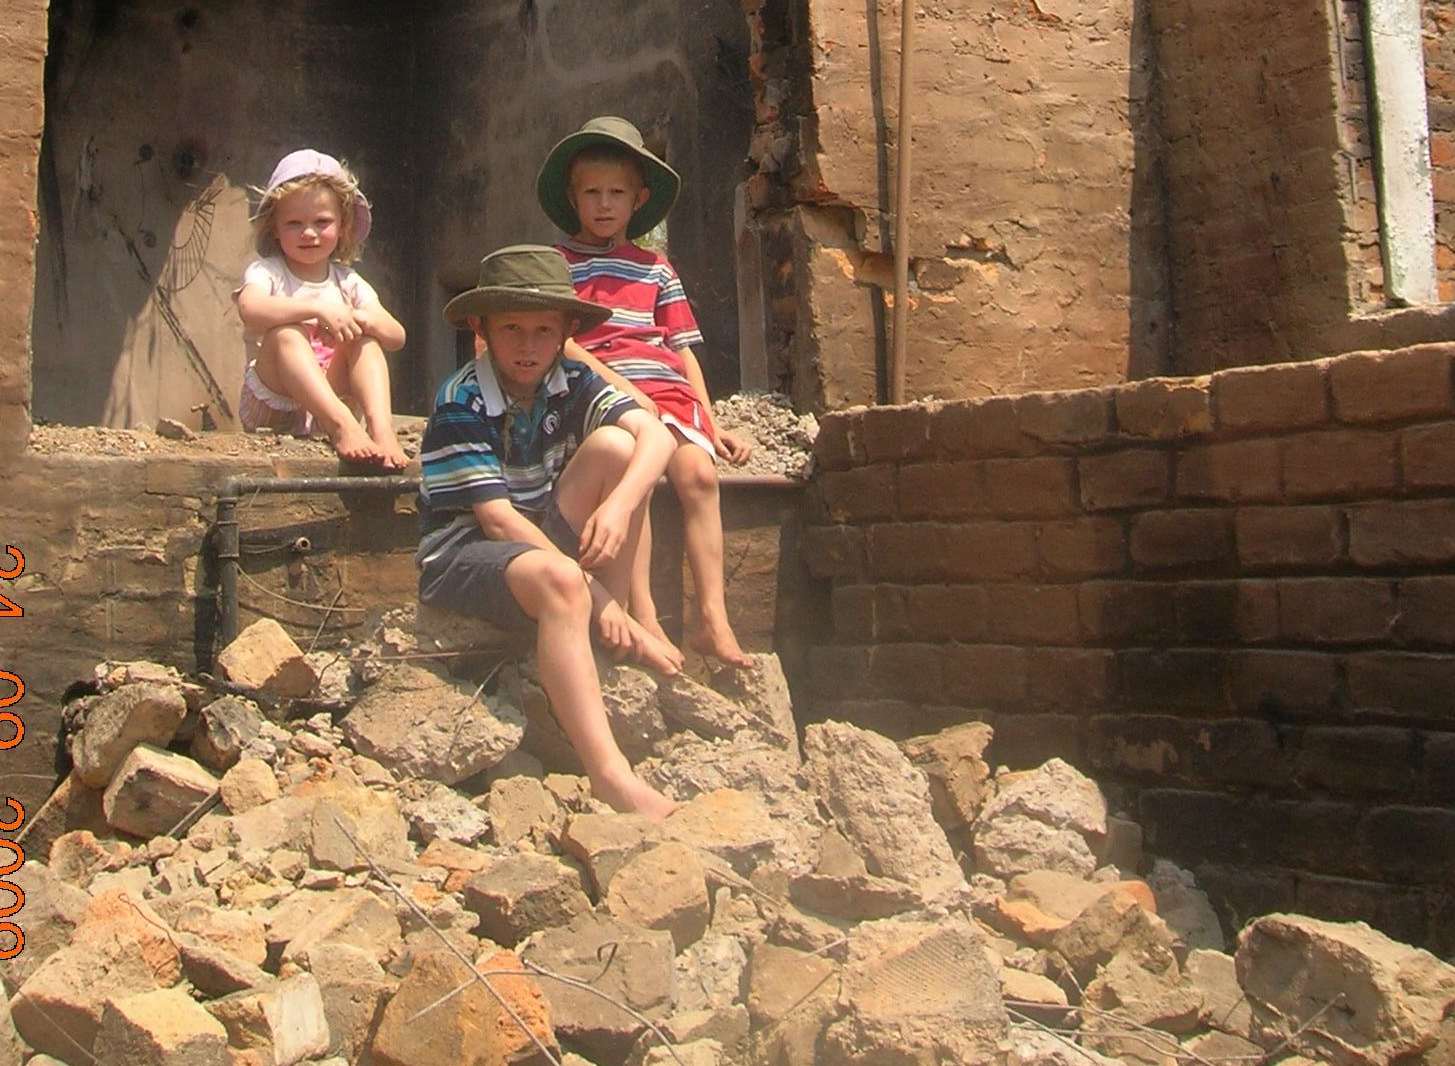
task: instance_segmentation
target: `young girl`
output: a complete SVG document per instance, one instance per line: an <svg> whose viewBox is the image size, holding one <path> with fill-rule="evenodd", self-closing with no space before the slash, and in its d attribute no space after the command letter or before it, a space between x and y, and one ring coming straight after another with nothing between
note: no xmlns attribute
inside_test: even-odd
<svg viewBox="0 0 1455 1066"><path fill-rule="evenodd" d="M327 435L341 459L401 470L408 462L395 436L391 411L389 374L385 353L399 350L405 343L405 329L380 303L374 288L347 265L356 259L371 226L371 209L353 174L337 159L309 148L285 155L272 174L253 224L258 258L248 265L235 297L252 353L243 384L239 416L244 431L265 427L307 435L315 422ZM366 430L344 398L352 400L362 409Z"/></svg>

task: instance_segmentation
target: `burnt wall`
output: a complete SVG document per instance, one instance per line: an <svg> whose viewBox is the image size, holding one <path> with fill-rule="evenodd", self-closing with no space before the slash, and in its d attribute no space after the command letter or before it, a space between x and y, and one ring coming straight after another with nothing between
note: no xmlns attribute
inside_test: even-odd
<svg viewBox="0 0 1455 1066"><path fill-rule="evenodd" d="M1367 920L1394 935L1447 952L1454 948L1455 766L1455 515L1453 345L1428 346L1082 391L841 413L826 417L817 446L816 508L804 541L806 563L831 586L831 633L810 653L814 716L848 718L902 736L980 717L996 726L996 760L1017 766L1061 754L1116 788L1147 828L1149 849L1195 866L1234 929L1250 915L1278 909Z"/></svg>
<svg viewBox="0 0 1455 1066"><path fill-rule="evenodd" d="M912 204L908 214L912 276L907 378L909 396L959 397L1108 383L1161 370L1169 341L1162 186L1147 5L1124 0L1082 4L952 0L918 12L914 45ZM884 390L883 357L891 314L879 287L892 288L893 201L897 163L900 6L891 2L745 0L753 41L757 112L752 154L755 171L745 190L760 253L770 380L789 389L800 407L819 410L872 401Z"/></svg>
<svg viewBox="0 0 1455 1066"><path fill-rule="evenodd" d="M0 278L8 279L6 298L0 306L0 457L22 448L31 427L31 365L30 332L36 235L36 165L43 120L42 69L46 48L46 0L15 0L0 15L0 143Z"/></svg>
<svg viewBox="0 0 1455 1066"><path fill-rule="evenodd" d="M411 333L410 345L393 361L396 410L425 412L437 381L456 365L456 339L438 317L445 299L473 282L477 260L496 245L554 236L534 200L533 175L552 143L594 114L618 110L648 130L682 173L687 187L669 226L672 249L709 337L703 359L719 389L736 386L736 310L731 258L731 191L746 150L750 104L742 16L727 0L600 4L589 19L555 1L409 5L385 3L155 3L60 0L52 5L46 91L50 105L40 174L42 245L36 279L36 405L40 417L73 424L140 425L168 416L198 426L194 405L210 401L217 422L229 426L246 358L231 293L250 254L248 185L261 185L283 152L313 145L351 162L375 208L375 227L359 267Z"/></svg>
<svg viewBox="0 0 1455 1066"><path fill-rule="evenodd" d="M1455 0L1425 0L1423 7L1423 29L1432 168L1435 196L1438 282L1440 299L1444 302L1455 302Z"/></svg>

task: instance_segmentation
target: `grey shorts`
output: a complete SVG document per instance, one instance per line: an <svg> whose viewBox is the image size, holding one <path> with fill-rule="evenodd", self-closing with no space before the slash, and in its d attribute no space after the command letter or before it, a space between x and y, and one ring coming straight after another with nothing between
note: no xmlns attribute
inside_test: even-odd
<svg viewBox="0 0 1455 1066"><path fill-rule="evenodd" d="M535 624L518 603L509 588L504 571L515 558L537 547L524 542L487 539L471 515L469 521L447 531L447 535L436 534L434 544L427 536L416 559L420 567L419 597L422 604L481 618L503 629L525 629ZM554 545L574 560L578 554L579 536L552 500L538 524Z"/></svg>

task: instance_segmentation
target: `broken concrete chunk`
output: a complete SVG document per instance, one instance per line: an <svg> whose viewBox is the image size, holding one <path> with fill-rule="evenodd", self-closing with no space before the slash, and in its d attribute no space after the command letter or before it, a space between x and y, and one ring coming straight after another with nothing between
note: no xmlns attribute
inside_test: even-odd
<svg viewBox="0 0 1455 1066"><path fill-rule="evenodd" d="M993 737L993 729L984 723L970 722L950 727L935 734L913 737L899 744L912 764L924 772L929 781L934 817L947 830L973 823L991 792L990 769L983 756Z"/></svg>
<svg viewBox="0 0 1455 1066"><path fill-rule="evenodd" d="M749 718L748 730L798 757L797 723L793 713L791 696L779 657L772 653L749 653L750 666L741 667L709 661L710 685L717 692L743 707Z"/></svg>
<svg viewBox="0 0 1455 1066"><path fill-rule="evenodd" d="M326 1053L330 1037L319 984L311 974L301 973L263 988L234 994L208 1003L205 1009L227 1030L228 1045L240 1049L270 1049L274 1066L289 1066Z"/></svg>
<svg viewBox="0 0 1455 1066"><path fill-rule="evenodd" d="M143 744L134 748L121 764L103 795L102 807L109 824L115 828L139 836L148 837L166 834L217 791L218 780L190 758Z"/></svg>
<svg viewBox="0 0 1455 1066"><path fill-rule="evenodd" d="M489 815L452 788L436 784L427 795L405 804L403 813L414 836L419 840L429 843L440 840L466 845L472 844L485 836L490 828L491 820Z"/></svg>
<svg viewBox="0 0 1455 1066"><path fill-rule="evenodd" d="M843 723L826 722L808 726L805 739L805 772L821 802L830 811L837 826L865 860L869 873L910 884L928 900L965 883L942 828L933 820L929 790L924 775L912 766L899 747L883 736Z"/></svg>
<svg viewBox="0 0 1455 1066"><path fill-rule="evenodd" d="M267 943L264 923L249 913L211 907L199 901L185 905L178 909L173 918L174 928L181 932L193 934L213 945L255 966L262 966L267 959Z"/></svg>
<svg viewBox="0 0 1455 1066"><path fill-rule="evenodd" d="M56 877L44 862L29 860L8 878L25 893L24 924L25 946L21 954L6 962L4 977L7 988L18 988L53 953L71 943L76 925L83 919L90 898L85 891Z"/></svg>
<svg viewBox="0 0 1455 1066"><path fill-rule="evenodd" d="M1061 759L1052 759L1033 771L1004 775L997 779L997 793L986 802L980 816L981 823L991 822L1006 815L1020 815L1057 828L1073 829L1085 837L1099 843L1107 833L1107 811L1105 799L1096 783Z"/></svg>
<svg viewBox="0 0 1455 1066"><path fill-rule="evenodd" d="M987 954L985 939L970 922L958 918L932 922L893 919L861 924L850 935L841 994L842 1016L825 1030L822 1048L827 1061L993 1062L1008 1028L998 975Z"/></svg>
<svg viewBox="0 0 1455 1066"><path fill-rule="evenodd" d="M479 933L504 946L513 946L534 931L562 925L591 909L579 871L555 858L533 853L516 853L492 857L481 871L469 880L464 887L465 906L479 916Z"/></svg>
<svg viewBox="0 0 1455 1066"><path fill-rule="evenodd" d="M213 998L260 987L275 979L259 967L242 959L194 934L178 932L174 937L181 957L183 973L188 982L206 997Z"/></svg>
<svg viewBox="0 0 1455 1066"><path fill-rule="evenodd" d="M180 691L175 687L150 683L138 683L125 685L97 699L90 708L83 726L71 746L76 773L88 787L104 789L130 751L141 742L161 748L169 743L186 714L186 703Z"/></svg>
<svg viewBox="0 0 1455 1066"><path fill-rule="evenodd" d="M671 934L676 953L699 941L707 928L710 914L705 872L696 852L682 843L668 842L643 852L625 864L613 879L606 895L607 910L616 918L644 928L666 930Z"/></svg>
<svg viewBox="0 0 1455 1066"><path fill-rule="evenodd" d="M370 953L348 944L326 943L312 948L300 960L318 982L330 1035L328 1053L342 1056L349 1062L357 1062L372 1039L381 1019L384 1006L395 989L396 982L387 976Z"/></svg>
<svg viewBox="0 0 1455 1066"><path fill-rule="evenodd" d="M1173 935L1161 919L1148 911L1127 893L1111 892L1100 897L1051 938L1051 947L1063 956L1081 980L1088 980L1098 968L1121 952L1136 952L1146 959L1167 959L1172 957Z"/></svg>
<svg viewBox="0 0 1455 1066"><path fill-rule="evenodd" d="M439 950L419 958L386 1007L371 1046L371 1061L377 1066L427 1066L474 1063L504 1066L511 1063L545 1061L538 1053L536 1040L554 1052L553 1012L539 984L526 973L512 952L499 952L481 961L480 970L520 972L489 977L491 990L471 978L471 971L451 954ZM511 1011L525 1023L527 1033L514 1021ZM496 996L503 998L511 1012L502 1007Z"/></svg>
<svg viewBox="0 0 1455 1066"><path fill-rule="evenodd" d="M1188 979L1202 994L1204 1002L1204 1022L1215 1030L1248 1039L1252 1032L1252 1018L1251 1009L1238 983L1233 957L1222 952L1203 949L1195 949L1189 952L1183 967Z"/></svg>
<svg viewBox="0 0 1455 1066"><path fill-rule="evenodd" d="M1124 1066L1120 1060L1112 1059L1074 1043L1066 1038L1042 1029L1018 1025L1011 1028L1010 1045L1006 1066Z"/></svg>
<svg viewBox="0 0 1455 1066"><path fill-rule="evenodd" d="M391 668L358 701L341 723L346 740L355 750L395 772L452 785L492 767L519 746L524 733L524 718L518 709L499 698L477 693L474 685L458 683L437 672L404 663Z"/></svg>
<svg viewBox="0 0 1455 1066"><path fill-rule="evenodd" d="M109 1000L104 1010L95 1042L95 1066L225 1066L226 1030L188 995L180 989L161 989Z"/></svg>
<svg viewBox="0 0 1455 1066"><path fill-rule="evenodd" d="M265 718L253 701L230 695L219 698L203 707L190 746L191 753L197 761L215 771L226 771L240 759L245 748L260 736Z"/></svg>
<svg viewBox="0 0 1455 1066"><path fill-rule="evenodd" d="M318 679L302 651L276 620L263 618L249 625L217 656L215 664L221 676L241 688L255 690L274 698L285 699L306 697L313 691Z"/></svg>
<svg viewBox="0 0 1455 1066"><path fill-rule="evenodd" d="M130 852L130 847L114 839L101 843L90 830L78 830L64 834L50 848L49 869L54 876L83 890L96 874L109 870L117 870L126 865L126 852Z"/></svg>
<svg viewBox="0 0 1455 1066"><path fill-rule="evenodd" d="M641 815L612 812L613 813L575 815L565 824L560 841L561 850L578 860L586 869L593 891L598 897L605 893L612 879L624 864L645 848L656 835L657 829Z"/></svg>
<svg viewBox="0 0 1455 1066"><path fill-rule="evenodd" d="M1025 873L1047 869L1081 878L1088 878L1095 869L1095 858L1084 837L1073 829L1057 827L1032 818L1016 814L1002 814L994 818L982 817L976 827L974 850L976 870L1006 879Z"/></svg>
<svg viewBox="0 0 1455 1066"><path fill-rule="evenodd" d="M1107 1029L1118 1029L1117 1021L1128 1021L1139 1027L1148 1027L1179 1035L1190 1034L1198 1026L1204 1005L1201 993L1182 977L1174 957L1159 955L1151 956L1132 950L1118 953L1086 987L1083 1003L1109 1015ZM1112 1048L1101 1045L1100 1050L1110 1053Z"/></svg>
<svg viewBox="0 0 1455 1066"><path fill-rule="evenodd" d="M732 789L720 789L699 796L676 809L662 826L662 834L666 839L680 841L728 862L740 873L746 875L759 862L771 855L777 833L762 803L757 797Z"/></svg>
<svg viewBox="0 0 1455 1066"><path fill-rule="evenodd" d="M766 715L776 713L774 708L744 704L698 682L685 674L678 674L664 679L658 697L663 714L679 726L690 730L706 739L726 739L739 736L757 739L776 748L797 750L797 732L791 729L785 732L783 724ZM732 684L725 677L724 684Z"/></svg>
<svg viewBox="0 0 1455 1066"><path fill-rule="evenodd" d="M656 1021L665 1016L674 1000L673 946L668 932L644 930L605 916L587 913L579 915L567 925L545 931L522 953L525 958L557 973L593 983L593 987ZM591 993L557 982L548 982L545 989L557 1033L598 1061L620 1061L644 1027L621 1008ZM603 971L602 961L610 954L614 962Z"/></svg>
<svg viewBox="0 0 1455 1066"><path fill-rule="evenodd" d="M1285 914L1272 914L1251 922L1240 933L1235 957L1237 977L1252 1006L1256 1041L1268 1047L1286 1040L1294 1051L1338 1066L1403 1061L1436 1046L1442 1021L1455 1001L1455 969L1427 952L1396 942L1362 922L1338 923ZM1305 1027L1304 1022L1334 1001L1339 1008L1325 1011L1318 1025Z"/></svg>
<svg viewBox="0 0 1455 1066"><path fill-rule="evenodd" d="M256 759L243 759L225 772L218 786L223 805L230 813L240 814L278 798L281 794L274 771L267 763Z"/></svg>
<svg viewBox="0 0 1455 1066"><path fill-rule="evenodd" d="M545 828L552 826L558 819L559 813L555 800L539 779L518 776L495 781L491 786L486 801L493 843L502 846L512 845L527 836L538 826Z"/></svg>
<svg viewBox="0 0 1455 1066"><path fill-rule="evenodd" d="M325 893L302 891L295 892L271 914L267 933L271 954L276 952L285 962L304 954L321 944L342 943L359 947L379 961L387 958L401 937L399 922L393 908L363 888L345 887Z"/></svg>
<svg viewBox="0 0 1455 1066"><path fill-rule="evenodd" d="M675 1008L678 1016L691 1011L711 1012L728 1010L743 999L745 977L748 959L741 943L736 937L708 931L701 939L677 955L674 961L676 989ZM699 1035L712 1036L730 1047L735 1042L724 1038L722 1032L704 1032Z"/></svg>
<svg viewBox="0 0 1455 1066"><path fill-rule="evenodd" d="M1188 948L1199 948L1221 951L1226 945L1219 920L1206 893L1197 887L1194 875L1166 860L1157 860L1148 876L1148 883L1156 898L1157 910L1172 930Z"/></svg>
<svg viewBox="0 0 1455 1066"><path fill-rule="evenodd" d="M602 696L612 733L618 745L630 761L635 762L651 753L653 746L668 735L669 730L659 707L659 685L651 674L631 666L614 665L598 660L598 667Z"/></svg>

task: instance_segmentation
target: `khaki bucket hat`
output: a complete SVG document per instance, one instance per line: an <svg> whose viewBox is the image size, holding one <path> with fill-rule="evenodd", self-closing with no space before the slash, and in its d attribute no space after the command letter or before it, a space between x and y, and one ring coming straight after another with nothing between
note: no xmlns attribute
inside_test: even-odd
<svg viewBox="0 0 1455 1066"><path fill-rule="evenodd" d="M630 121L614 116L600 116L589 120L577 131L562 139L551 151L542 167L537 180L538 201L552 222L565 233L573 236L581 230L581 223L568 195L568 178L571 160L586 147L608 144L626 149L641 161L649 194L646 203L634 213L627 230L628 238L634 239L648 232L668 215L680 189L680 177L672 168L645 147L641 132Z"/></svg>
<svg viewBox="0 0 1455 1066"><path fill-rule="evenodd" d="M496 250L480 261L477 286L454 297L444 308L445 318L456 327L469 328L468 317L508 311L558 310L579 321L576 332L584 332L605 322L613 314L610 308L576 298L569 266L561 252L546 245L515 245Z"/></svg>

